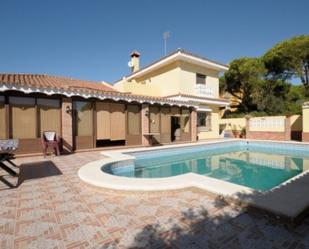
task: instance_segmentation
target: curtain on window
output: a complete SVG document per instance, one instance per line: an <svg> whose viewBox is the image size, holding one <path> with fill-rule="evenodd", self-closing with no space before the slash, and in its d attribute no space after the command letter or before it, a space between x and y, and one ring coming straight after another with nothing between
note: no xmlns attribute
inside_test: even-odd
<svg viewBox="0 0 309 249"><path fill-rule="evenodd" d="M76 118L76 135L79 136L92 136L93 134L93 109L92 104L91 102L77 101L75 102Z"/></svg>
<svg viewBox="0 0 309 249"><path fill-rule="evenodd" d="M205 85L206 83L206 75L201 74L197 73L196 76L196 84L200 84Z"/></svg>
<svg viewBox="0 0 309 249"><path fill-rule="evenodd" d="M12 121L12 136L13 138L24 139L36 138L37 137L36 130L36 124L37 122L35 104L35 100L34 98L22 97L9 97L9 99Z"/></svg>
<svg viewBox="0 0 309 249"><path fill-rule="evenodd" d="M161 133L166 133L170 134L171 132L171 122L170 111L168 107L162 107L161 110Z"/></svg>
<svg viewBox="0 0 309 249"><path fill-rule="evenodd" d="M199 131L207 131L211 130L211 113L202 112L198 112L197 115L197 124Z"/></svg>
<svg viewBox="0 0 309 249"><path fill-rule="evenodd" d="M5 133L6 135L6 115L4 101L4 96L0 96L0 139L4 139L6 138Z"/></svg>
<svg viewBox="0 0 309 249"><path fill-rule="evenodd" d="M38 98L37 100L37 104L39 109L40 117L40 134L41 134L45 131L56 131L57 135L59 136L61 131L60 108L60 101L55 99L50 99Z"/></svg>
<svg viewBox="0 0 309 249"><path fill-rule="evenodd" d="M162 143L166 143L171 141L171 121L170 108L166 107L161 107L161 141Z"/></svg>
<svg viewBox="0 0 309 249"><path fill-rule="evenodd" d="M180 108L178 107L173 107L172 106L171 111L172 116L178 116L179 118L180 114Z"/></svg>
<svg viewBox="0 0 309 249"><path fill-rule="evenodd" d="M198 112L197 115L197 126L200 127L205 127L206 125L206 113L204 112Z"/></svg>
<svg viewBox="0 0 309 249"><path fill-rule="evenodd" d="M128 134L131 135L140 135L141 133L141 122L140 111L140 107L137 105L129 105L127 106L128 116Z"/></svg>
<svg viewBox="0 0 309 249"><path fill-rule="evenodd" d="M107 139L111 139L111 126L110 122L111 118L110 111L110 104L108 103L98 102L96 103L97 119L97 138L98 140L103 139L101 140Z"/></svg>
<svg viewBox="0 0 309 249"><path fill-rule="evenodd" d="M125 131L126 133L125 124L125 106L124 104L120 104L112 103L111 105L110 103L111 119L111 140L125 140Z"/></svg>
<svg viewBox="0 0 309 249"><path fill-rule="evenodd" d="M206 122L205 120L206 126L207 128L211 129L211 113L208 113L206 117Z"/></svg>

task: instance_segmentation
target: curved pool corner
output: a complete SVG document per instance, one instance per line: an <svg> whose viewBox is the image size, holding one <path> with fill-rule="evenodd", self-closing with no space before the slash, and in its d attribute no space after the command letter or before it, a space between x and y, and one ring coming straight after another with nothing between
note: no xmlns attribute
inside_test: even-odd
<svg viewBox="0 0 309 249"><path fill-rule="evenodd" d="M115 151L111 151L101 152L101 154L107 157L103 159L89 163L80 168L78 172L79 178L87 183L95 186L114 190L131 191L159 191L174 190L195 187L217 194L225 196L230 196L239 193L252 193L254 190L250 188L232 183L205 176L199 175L195 173L186 173L186 174L162 178L132 178L113 175L106 172L111 165L127 161L134 160L135 157L124 153L140 151L156 150L156 148L145 148L141 149L130 149ZM174 148L178 147L182 147L185 145L172 145L170 146L165 146ZM191 146L187 144L186 146Z"/></svg>
<svg viewBox="0 0 309 249"><path fill-rule="evenodd" d="M262 193L256 190L229 182L194 173L186 173L186 174L162 178L132 178L113 175L106 172L111 169L111 165L116 164L116 167L121 164L126 166L123 162L134 160L134 156L129 155L125 153L152 151L161 148L155 148L126 149L125 150L100 152L107 158L89 163L80 168L78 172L80 179L87 183L95 186L118 191L130 191L139 192L176 190L185 188L196 187L210 193L220 196L229 200L234 201L273 213L277 217L281 216L292 221L296 221L307 209L309 199L306 194L308 189L309 179L309 169L272 189ZM303 146L309 147L309 143L303 143L291 142L285 143L281 141L273 141L268 143L275 143L284 145ZM164 146L166 148L173 148L191 146L193 144ZM200 143L205 144L223 143L227 141L211 141ZM254 141L265 142L264 140L256 140ZM247 139L247 143L251 141Z"/></svg>

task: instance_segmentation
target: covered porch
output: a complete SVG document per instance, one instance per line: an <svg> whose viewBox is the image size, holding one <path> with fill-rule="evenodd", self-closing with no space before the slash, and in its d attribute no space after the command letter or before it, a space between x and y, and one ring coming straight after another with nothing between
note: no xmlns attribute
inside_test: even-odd
<svg viewBox="0 0 309 249"><path fill-rule="evenodd" d="M53 86L45 87L40 86L40 81L35 81L36 85L31 85L29 81L25 87L25 82L16 82L16 76L13 83L2 84L0 88L0 139L19 139L19 146L15 154L42 154L42 132L47 131L55 131L60 138L62 153L70 153L76 151L104 148L113 148L123 146L148 146L152 144L163 144L177 142L188 142L196 140L196 110L194 104L189 102L170 100L165 98L153 97L123 93L112 90L100 90L89 88L86 83L83 87L74 87L74 82L70 82L70 87L57 87Z"/></svg>
<svg viewBox="0 0 309 249"><path fill-rule="evenodd" d="M207 97L201 94L197 95L184 94L180 93L180 94L168 96L169 99L174 100L187 102L191 102L195 104L197 113L196 117L197 121L197 139L200 140L218 138L220 137L219 126L220 113L220 109L229 106L229 100L223 99L221 98Z"/></svg>

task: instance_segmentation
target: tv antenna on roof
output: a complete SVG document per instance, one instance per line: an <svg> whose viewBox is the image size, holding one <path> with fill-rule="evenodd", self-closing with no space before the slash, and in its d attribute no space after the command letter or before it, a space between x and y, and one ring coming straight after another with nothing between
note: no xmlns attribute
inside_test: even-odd
<svg viewBox="0 0 309 249"><path fill-rule="evenodd" d="M164 45L164 52L166 56L167 53L167 40L170 36L170 32L168 31L167 31L163 33Z"/></svg>

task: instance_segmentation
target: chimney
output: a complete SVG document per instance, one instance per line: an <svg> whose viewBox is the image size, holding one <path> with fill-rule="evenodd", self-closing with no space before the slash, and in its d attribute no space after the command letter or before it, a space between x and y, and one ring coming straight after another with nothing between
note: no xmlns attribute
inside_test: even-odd
<svg viewBox="0 0 309 249"><path fill-rule="evenodd" d="M139 69L139 60L140 54L139 52L135 50L135 51L132 52L130 56L131 56L131 71L132 73L138 71Z"/></svg>

